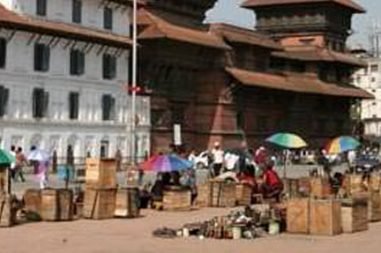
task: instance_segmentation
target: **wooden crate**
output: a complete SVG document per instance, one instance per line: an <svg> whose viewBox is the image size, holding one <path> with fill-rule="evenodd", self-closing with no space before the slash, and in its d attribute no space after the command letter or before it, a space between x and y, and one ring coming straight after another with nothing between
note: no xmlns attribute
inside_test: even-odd
<svg viewBox="0 0 381 253"><path fill-rule="evenodd" d="M358 175L353 174L349 175L346 175L344 179L343 186L345 193L349 196L355 194L362 193L366 192L366 188L363 181L363 177L362 175Z"/></svg>
<svg viewBox="0 0 381 253"><path fill-rule="evenodd" d="M200 207L206 207L211 206L211 199L210 188L210 184L208 183L204 183L206 184L198 185L197 188L197 192L196 205Z"/></svg>
<svg viewBox="0 0 381 253"><path fill-rule="evenodd" d="M381 196L379 192L372 192L369 194L368 211L368 220L372 222L376 222L381 221Z"/></svg>
<svg viewBox="0 0 381 253"><path fill-rule="evenodd" d="M298 196L303 197L309 197L311 194L311 181L309 177L298 178Z"/></svg>
<svg viewBox="0 0 381 253"><path fill-rule="evenodd" d="M84 217L90 219L109 219L114 217L116 198L116 188L95 188L87 187L85 191L84 199L83 214Z"/></svg>
<svg viewBox="0 0 381 253"><path fill-rule="evenodd" d="M369 229L368 216L368 194L362 195L353 196L352 198L348 199L343 199L342 202L341 212L342 218L342 227L344 233L352 233L357 232L364 231Z"/></svg>
<svg viewBox="0 0 381 253"><path fill-rule="evenodd" d="M36 214L38 214L40 213L41 205L41 190L39 189L27 189L24 194L23 198L24 204L24 210L28 212L32 212Z"/></svg>
<svg viewBox="0 0 381 253"><path fill-rule="evenodd" d="M244 184L236 184L236 201L237 205L246 206L247 206L251 205L252 195L252 188L250 185Z"/></svg>
<svg viewBox="0 0 381 253"><path fill-rule="evenodd" d="M311 178L310 181L311 191L310 195L313 199L314 198L322 199L331 197L332 192L331 191L331 186L328 178Z"/></svg>
<svg viewBox="0 0 381 253"><path fill-rule="evenodd" d="M40 215L43 221L67 221L72 220L73 216L73 192L68 189L44 189L41 193L41 202Z"/></svg>
<svg viewBox="0 0 381 253"><path fill-rule="evenodd" d="M369 179L369 191L375 192L379 192L381 189L381 175L377 173L372 173Z"/></svg>
<svg viewBox="0 0 381 253"><path fill-rule="evenodd" d="M1 194L0 197L0 227L10 227L15 224L16 220L16 212L12 207L12 197L7 194Z"/></svg>
<svg viewBox="0 0 381 253"><path fill-rule="evenodd" d="M11 182L9 173L9 169L8 168L0 167L0 193L5 194L7 193L8 195L10 192L10 188Z"/></svg>
<svg viewBox="0 0 381 253"><path fill-rule="evenodd" d="M285 188L284 189L284 193L290 198L295 198L299 197L299 192L298 179L285 179L283 180Z"/></svg>
<svg viewBox="0 0 381 253"><path fill-rule="evenodd" d="M310 200L307 198L296 198L294 199L289 199L287 203L287 232L292 233L304 234L308 234L309 232L309 220Z"/></svg>
<svg viewBox="0 0 381 253"><path fill-rule="evenodd" d="M209 183L210 183L210 195L211 205L209 206L216 207L234 207L236 203L236 189L235 183L226 182L222 181L211 180Z"/></svg>
<svg viewBox="0 0 381 253"><path fill-rule="evenodd" d="M85 175L86 186L94 188L116 188L117 184L116 171L116 163L115 159L108 159L86 158L86 170Z"/></svg>
<svg viewBox="0 0 381 253"><path fill-rule="evenodd" d="M116 217L133 218L139 217L140 213L140 199L139 188L133 187L129 187L127 188L122 188L117 190L116 201L116 205L114 214Z"/></svg>
<svg viewBox="0 0 381 253"><path fill-rule="evenodd" d="M317 200L311 199L310 206L310 233L314 235L324 235L331 236L340 234L342 231L341 208L341 202L338 200Z"/></svg>
<svg viewBox="0 0 381 253"><path fill-rule="evenodd" d="M163 210L172 211L186 211L191 209L191 191L187 189L182 189L178 188L178 189L165 190L163 196Z"/></svg>

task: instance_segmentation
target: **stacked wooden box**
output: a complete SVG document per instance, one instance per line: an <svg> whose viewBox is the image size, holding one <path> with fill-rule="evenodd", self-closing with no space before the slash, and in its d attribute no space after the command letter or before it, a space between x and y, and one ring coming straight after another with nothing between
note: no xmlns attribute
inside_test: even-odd
<svg viewBox="0 0 381 253"><path fill-rule="evenodd" d="M205 184L198 187L198 192L197 203L199 206L218 207L233 207L236 205L237 195L236 188L236 184L219 180L210 180Z"/></svg>
<svg viewBox="0 0 381 253"><path fill-rule="evenodd" d="M364 184L363 179L363 175L351 174L350 175L346 175L344 179L343 186L345 192L347 196L352 196L350 195L366 192L366 187Z"/></svg>
<svg viewBox="0 0 381 253"><path fill-rule="evenodd" d="M197 194L196 205L200 207L207 207L211 205L210 190L210 185L209 183L205 183L201 185L198 185L197 188Z"/></svg>
<svg viewBox="0 0 381 253"><path fill-rule="evenodd" d="M164 191L163 198L163 210L172 211L187 211L191 209L191 191L187 189L181 188L182 187L175 188L171 187L173 188Z"/></svg>
<svg viewBox="0 0 381 253"><path fill-rule="evenodd" d="M370 191L369 193L368 212L368 220L372 222L376 222L381 221L381 196L379 191Z"/></svg>
<svg viewBox="0 0 381 253"><path fill-rule="evenodd" d="M342 203L341 211L342 219L342 227L344 233L351 233L363 231L368 230L369 227L368 222L368 194L358 194L344 200L343 198Z"/></svg>
<svg viewBox="0 0 381 253"><path fill-rule="evenodd" d="M331 196L331 186L328 178L318 177L312 177L314 178L310 178L310 196L313 198L323 199L328 198Z"/></svg>
<svg viewBox="0 0 381 253"><path fill-rule="evenodd" d="M212 180L208 183L210 183L210 206L215 207L234 207L236 203L236 188L235 183L226 182L222 181L214 180Z"/></svg>
<svg viewBox="0 0 381 253"><path fill-rule="evenodd" d="M298 179L285 179L283 180L285 188L284 191L286 195L290 198L295 198L299 197L299 192Z"/></svg>
<svg viewBox="0 0 381 253"><path fill-rule="evenodd" d="M1 194L0 192L0 227L9 227L13 226L16 222L16 212L12 207L12 197L8 194L2 192Z"/></svg>
<svg viewBox="0 0 381 253"><path fill-rule="evenodd" d="M41 190L39 189L27 189L24 194L23 198L24 204L24 210L35 214L40 215L41 205Z"/></svg>
<svg viewBox="0 0 381 253"><path fill-rule="evenodd" d="M312 179L309 177L301 177L303 178L294 179L290 179L284 180L285 184L285 192L289 198L299 198L310 197L312 188L311 190L312 185L311 183ZM316 186L315 189L316 191Z"/></svg>
<svg viewBox="0 0 381 253"><path fill-rule="evenodd" d="M41 191L40 214L41 218L45 221L68 221L73 219L73 194L72 190L68 189L45 189Z"/></svg>
<svg viewBox="0 0 381 253"><path fill-rule="evenodd" d="M287 231L290 233L306 234L321 235L336 235L341 233L341 204L339 200L326 199L319 199L299 198L297 199L289 199L287 206Z"/></svg>
<svg viewBox="0 0 381 253"><path fill-rule="evenodd" d="M113 218L114 216L116 200L117 183L116 176L116 161L113 159L104 159L88 158L86 161L85 192L83 211L83 215L85 218L96 219L104 219Z"/></svg>
<svg viewBox="0 0 381 253"><path fill-rule="evenodd" d="M133 187L128 187L126 188L121 188L117 190L116 201L116 205L114 213L114 216L118 217L129 218L134 218L139 217L140 213L140 199L139 188Z"/></svg>
<svg viewBox="0 0 381 253"><path fill-rule="evenodd" d="M236 184L236 201L237 205L242 206L248 206L251 204L252 198L252 188L250 185L246 184Z"/></svg>
<svg viewBox="0 0 381 253"><path fill-rule="evenodd" d="M310 205L310 234L315 235L326 235L331 236L340 234L342 231L341 206L340 200L333 200L312 199Z"/></svg>
<svg viewBox="0 0 381 253"><path fill-rule="evenodd" d="M368 182L369 187L369 191L376 192L380 192L381 188L381 175L377 173L372 173L369 179L369 184Z"/></svg>
<svg viewBox="0 0 381 253"><path fill-rule="evenodd" d="M298 195L301 197L307 197L311 195L311 178L308 177L298 178Z"/></svg>
<svg viewBox="0 0 381 253"><path fill-rule="evenodd" d="M287 203L287 230L289 233L304 234L308 234L309 232L310 207L310 199L308 198L292 198L294 199L290 199Z"/></svg>

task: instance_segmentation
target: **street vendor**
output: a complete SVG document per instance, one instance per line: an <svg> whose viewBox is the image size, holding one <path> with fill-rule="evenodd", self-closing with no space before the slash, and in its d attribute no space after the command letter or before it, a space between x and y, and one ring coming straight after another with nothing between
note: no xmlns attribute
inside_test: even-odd
<svg viewBox="0 0 381 253"><path fill-rule="evenodd" d="M267 161L265 166L265 170L263 174L263 182L261 186L261 190L264 196L264 197L271 198L275 198L279 200L279 198L283 190L283 183L276 171L274 169L274 163L272 160L268 160L270 161Z"/></svg>

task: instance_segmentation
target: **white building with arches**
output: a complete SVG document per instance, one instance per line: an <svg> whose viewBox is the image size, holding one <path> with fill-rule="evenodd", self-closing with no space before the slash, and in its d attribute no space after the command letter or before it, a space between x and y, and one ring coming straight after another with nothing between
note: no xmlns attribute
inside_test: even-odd
<svg viewBox="0 0 381 253"><path fill-rule="evenodd" d="M0 132L1 146L6 149L13 145L22 147L27 152L33 145L51 152L56 151L58 156L64 160L70 145L75 157L100 156L113 157L118 149L124 157L128 157L131 150L129 126L132 118L138 118L136 136L137 156L144 156L149 151L150 143L150 100L148 96L137 96L137 115L131 116L131 104L126 87L129 82L129 67L131 42L130 37L131 1L115 0L0 0Z"/></svg>

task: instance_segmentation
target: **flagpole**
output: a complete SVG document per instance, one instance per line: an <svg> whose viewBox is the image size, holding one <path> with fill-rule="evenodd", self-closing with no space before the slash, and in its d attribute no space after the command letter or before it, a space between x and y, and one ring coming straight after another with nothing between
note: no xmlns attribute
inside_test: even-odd
<svg viewBox="0 0 381 253"><path fill-rule="evenodd" d="M136 113L136 98L137 76L137 6L137 0L133 0L133 22L132 27L133 31L132 36L132 73L131 96L131 113L130 118L131 122L131 146L130 148L131 152L132 164L135 165L136 163L136 144L135 146L136 138L136 119L135 121Z"/></svg>

